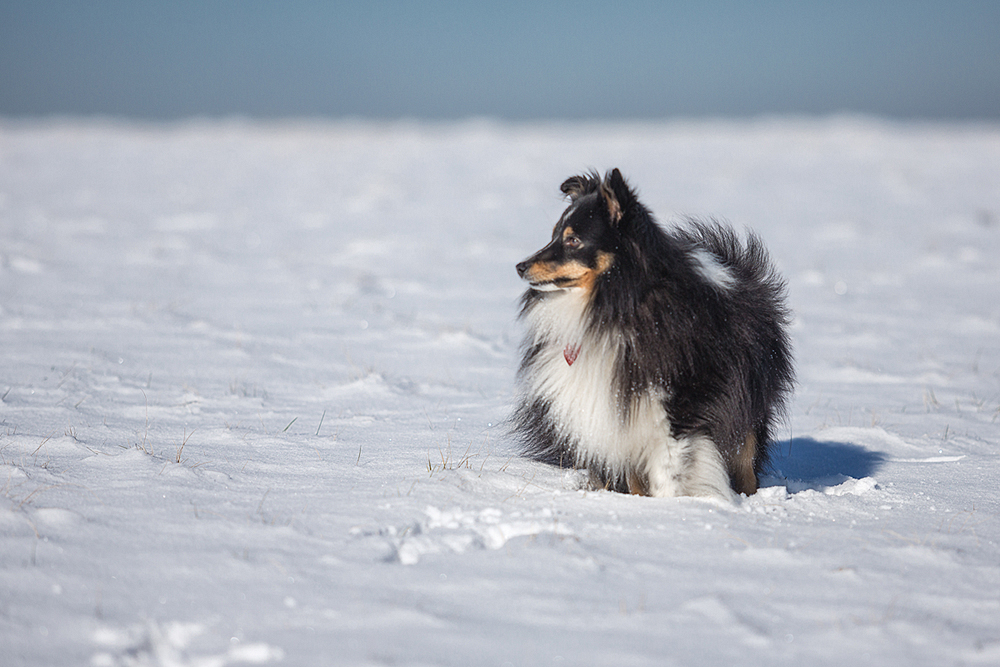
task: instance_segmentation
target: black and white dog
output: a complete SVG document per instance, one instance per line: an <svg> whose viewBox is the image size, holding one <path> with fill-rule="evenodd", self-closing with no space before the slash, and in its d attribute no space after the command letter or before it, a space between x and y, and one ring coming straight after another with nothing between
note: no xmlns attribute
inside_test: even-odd
<svg viewBox="0 0 1000 667"><path fill-rule="evenodd" d="M751 233L744 243L734 232L715 223L693 222L669 231L661 229L616 168L602 179L595 173L568 178L560 188L571 200L554 229L551 242L516 268L530 286L522 298L521 317L528 326L519 373L521 399L512 419L528 456L556 465L587 468L595 485L609 489L661 497L689 495L734 499L735 493L755 494L759 475L768 461L773 426L780 417L794 380L782 281L774 270L760 240Z"/></svg>

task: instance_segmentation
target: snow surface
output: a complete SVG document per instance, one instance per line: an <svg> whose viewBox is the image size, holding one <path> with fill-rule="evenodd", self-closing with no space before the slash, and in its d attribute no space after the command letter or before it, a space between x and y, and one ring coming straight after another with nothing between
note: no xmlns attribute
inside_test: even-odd
<svg viewBox="0 0 1000 667"><path fill-rule="evenodd" d="M895 123L848 117L641 124L440 124L192 122L163 126L80 120L0 122L0 659L2 665L708 665L1000 665L1000 455L1000 126ZM694 499L652 499L583 490L584 476L519 459L506 432L520 337L514 264L544 244L563 206L557 187L571 173L620 166L662 221L712 214L759 231L789 283L799 380L775 469L759 493L732 507Z"/></svg>

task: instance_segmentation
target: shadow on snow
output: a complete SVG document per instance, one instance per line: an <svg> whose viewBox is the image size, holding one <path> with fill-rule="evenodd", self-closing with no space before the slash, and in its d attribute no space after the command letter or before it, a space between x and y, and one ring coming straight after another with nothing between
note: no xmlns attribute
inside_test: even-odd
<svg viewBox="0 0 1000 667"><path fill-rule="evenodd" d="M764 478L762 486L781 484L782 479L798 480L811 487L836 485L850 478L859 479L872 476L886 461L886 455L853 443L820 441L807 437L803 437L780 442L771 464L770 474ZM774 476L778 479L766 479Z"/></svg>

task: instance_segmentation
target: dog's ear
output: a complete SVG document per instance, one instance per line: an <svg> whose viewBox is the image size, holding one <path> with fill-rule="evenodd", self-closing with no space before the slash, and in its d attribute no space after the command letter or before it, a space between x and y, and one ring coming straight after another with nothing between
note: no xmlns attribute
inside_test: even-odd
<svg viewBox="0 0 1000 667"><path fill-rule="evenodd" d="M581 196L594 192L599 187L600 179L596 171L588 174L573 176L565 180L559 189L566 195L569 196L571 201L574 201Z"/></svg>
<svg viewBox="0 0 1000 667"><path fill-rule="evenodd" d="M612 224L616 224L621 220L623 209L631 199L631 192L619 170L615 168L605 176L605 178L600 187L600 193L607 207Z"/></svg>

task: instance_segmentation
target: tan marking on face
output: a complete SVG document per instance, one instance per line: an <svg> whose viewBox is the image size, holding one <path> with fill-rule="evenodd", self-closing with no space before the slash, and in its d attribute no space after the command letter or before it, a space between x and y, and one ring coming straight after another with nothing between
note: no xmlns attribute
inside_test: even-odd
<svg viewBox="0 0 1000 667"><path fill-rule="evenodd" d="M755 434L752 430L747 436L743 445L738 452L733 463L732 475L735 489L738 493L743 493L749 496L757 492L757 479L754 470L754 462L757 452L757 439Z"/></svg>
<svg viewBox="0 0 1000 667"><path fill-rule="evenodd" d="M554 262L534 262L526 272L525 277L531 283L557 283L560 288L581 288L589 292L593 288L599 275L608 270L613 265L614 255L606 252L600 252L597 256L597 264L596 268L591 268L577 261L573 260L561 264Z"/></svg>
<svg viewBox="0 0 1000 667"><path fill-rule="evenodd" d="M602 251L597 253L597 265L596 272L601 275L613 266L615 256L611 253Z"/></svg>
<svg viewBox="0 0 1000 667"><path fill-rule="evenodd" d="M597 255L596 267L592 269L588 268L585 274L579 280L575 286L580 287L586 291L592 290L599 276L605 272L613 265L614 259L614 255L610 253L601 251Z"/></svg>
<svg viewBox="0 0 1000 667"><path fill-rule="evenodd" d="M558 283L560 287L576 287L578 283L591 269L576 261L562 263L538 261L532 264L527 271L525 276L531 283Z"/></svg>
<svg viewBox="0 0 1000 667"><path fill-rule="evenodd" d="M574 235L575 233L572 227L566 226L563 231L562 235L562 239L565 241L568 237Z"/></svg>

